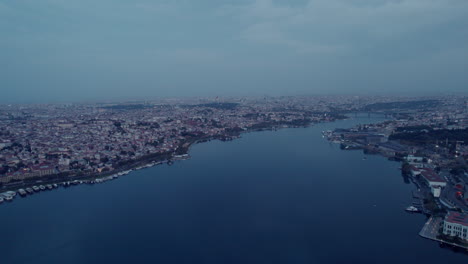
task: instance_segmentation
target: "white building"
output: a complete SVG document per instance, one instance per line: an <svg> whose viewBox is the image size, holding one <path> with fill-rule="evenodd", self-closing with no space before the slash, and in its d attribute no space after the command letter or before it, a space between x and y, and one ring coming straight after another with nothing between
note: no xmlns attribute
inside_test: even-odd
<svg viewBox="0 0 468 264"><path fill-rule="evenodd" d="M435 198L439 198L441 193L441 187L439 186L432 187L431 185L431 192Z"/></svg>
<svg viewBox="0 0 468 264"><path fill-rule="evenodd" d="M421 163L423 162L425 158L423 157L414 156L412 155L407 155L409 156L405 157L406 161L410 163L410 164L417 163ZM431 163L433 161L430 159L426 158L427 162L427 163Z"/></svg>
<svg viewBox="0 0 468 264"><path fill-rule="evenodd" d="M70 159L66 158L60 158L59 161L59 165L62 166L69 166L70 162Z"/></svg>
<svg viewBox="0 0 468 264"><path fill-rule="evenodd" d="M444 220L443 232L445 235L454 236L458 237L464 240L468 241L468 215L450 211L446 216Z"/></svg>

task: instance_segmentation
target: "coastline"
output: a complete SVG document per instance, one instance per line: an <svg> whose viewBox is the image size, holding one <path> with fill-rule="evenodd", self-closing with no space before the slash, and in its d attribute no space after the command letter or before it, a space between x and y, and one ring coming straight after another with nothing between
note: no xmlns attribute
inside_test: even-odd
<svg viewBox="0 0 468 264"><path fill-rule="evenodd" d="M321 123L331 123L339 120L352 118L350 115L345 118L337 118L330 121L314 122L310 121L301 125L281 124L277 124L247 129L224 135L206 136L192 138L180 143L178 147L172 152L154 153L144 156L137 160L132 161L111 171L101 173L79 174L65 176L55 175L52 179L45 177L38 179L32 179L28 181L0 187L0 198L2 193L10 192L10 194L15 193L10 199L4 199L0 204L6 202L12 202L17 192L23 197L29 196L37 192L23 194L19 191L29 188L42 186L40 191L44 190L47 191L62 186L66 188L72 186L82 184L97 184L106 182L129 174L134 171L153 167L154 166L165 164L172 165L174 161L182 160L186 160L191 158L189 154L191 147L197 144L208 142L212 140L229 141L239 138L244 134L265 131L274 131L284 128L300 128L309 127ZM419 198L423 206L421 212L429 218L418 235L424 238L443 243L451 247L464 248L468 253L468 247L442 240L436 234L424 233L427 226L437 214L432 211L425 208L422 202L423 198ZM365 148L342 148L342 150L363 150L364 155L376 155L387 157L384 153L374 152L367 152ZM409 177L412 183L418 188L422 185L412 178L414 177ZM390 161L401 161L388 159ZM52 188L46 188L50 186L55 186ZM332 142L339 144L340 142ZM415 198L413 193L413 199Z"/></svg>
<svg viewBox="0 0 468 264"><path fill-rule="evenodd" d="M113 170L99 173L94 172L90 173L84 173L80 172L75 174L68 172L31 178L25 181L10 182L0 186L0 196L10 196L4 201L11 202L18 192L23 197L29 196L37 192L21 194L25 189L36 187L41 187L40 191L45 190L53 190L55 188L47 188L48 185L68 187L81 184L92 184L101 183L118 178L129 174L133 171L153 167L153 166L165 164L172 165L174 161L181 160L186 160L190 158L189 151L192 146L198 144L213 140L230 141L240 138L242 134L264 131L274 131L284 128L305 128L319 123L332 122L350 118L347 116L335 116L333 120L323 121L313 121L309 119L304 119L297 123L290 122L270 123L266 124L264 123L253 126L245 130L233 131L223 135L193 137L181 143L172 152L152 153L135 160L127 160L127 164L118 167ZM1 200L0 204L5 202ZM7 195L8 191L11 195Z"/></svg>
<svg viewBox="0 0 468 264"><path fill-rule="evenodd" d="M344 152L321 137L321 131L338 127L348 127L355 123L372 121L377 122L382 118L370 118L359 116L361 118L315 124L309 128L285 129L243 135L239 140L227 143L216 140L190 149L192 160L141 171L101 186L82 185L70 188L60 188L55 192L45 192L32 197L14 199L19 203L6 203L0 210L3 214L5 226L13 226L4 237L14 237L14 232L23 232L28 235L18 239L11 247L22 245L31 255L37 251L28 247L29 243L45 235L45 243L33 247L41 251L67 241L73 234L82 234L87 241L96 241L95 245L113 245L110 250L99 253L104 257L115 256L114 249L133 256L139 254L139 250L128 249L126 244L113 243L116 229L123 236L133 238L128 243L138 248L153 243L164 243L183 224L188 227L190 241L197 241L198 236L211 235L212 223L219 222L226 232L221 235L231 237L245 228L259 230L249 220L251 216L262 212L264 219L280 220L274 225L286 240L281 240L280 246L284 248L295 242L297 237L305 237L303 253L314 255L324 252L324 257L347 245L338 241L322 245L323 240L329 237L325 228L315 231L320 226L331 227L340 222L340 217L332 217L329 221L317 217L317 213L331 213L344 204L341 213L353 223L362 224L362 218L373 219L368 233L355 228L345 233L353 244L349 250L343 252L344 258L337 258L337 262L357 260L367 251L376 251L387 248L387 256L394 262L400 262L413 256L423 254L429 259L426 263L444 263L439 259L463 261L466 256L455 252L448 247L440 249L438 244L416 237L425 220L425 216L408 214L402 210L409 200L408 195L414 187L403 183L398 170L398 164L377 156L369 156L367 161L363 160L362 152ZM375 237L382 225L392 220L388 237ZM174 246L181 252L190 252L191 246L176 238ZM210 248L216 245L218 235L214 234L210 239L214 243L200 244L200 248ZM5 251L7 259L22 258L6 246ZM230 205L233 209L221 210L211 210L218 205ZM241 242L244 249L252 239L244 236ZM368 259L369 263L378 262L383 256L379 255ZM348 161L342 165L330 167L326 164L334 164L341 160ZM81 245L79 241L69 246L72 252ZM254 238L262 239L263 233L254 233ZM365 245L373 239L378 239L373 245ZM192 222L202 215L204 221ZM291 214L291 206L300 214ZM298 152L300 156L292 156L290 151ZM381 192L373 189L381 184ZM331 199L325 204L324 196ZM272 244L270 249L279 248ZM58 234L49 238L48 234ZM138 237L149 238L142 241ZM60 258L73 256L66 254ZM264 248L260 243L258 249Z"/></svg>
<svg viewBox="0 0 468 264"><path fill-rule="evenodd" d="M454 250L463 250L465 254L468 254L468 244L460 244L444 239L439 230L443 222L443 216L448 210L464 212L463 210L448 204L442 199L439 200L443 208L428 206L437 203L431 193L430 188L426 186L422 180L415 177L410 174L405 172L403 168L404 163L404 159L400 158L396 158L374 148L359 144L352 141L338 141L329 136L335 131L322 131L323 135L329 142L340 145L340 150L362 150L364 155L378 155L388 159L388 161L395 161L400 163L402 176L411 182L416 188L412 193L412 207L416 204L419 206L417 213L425 215L427 219L424 225L418 234L422 238L438 242L441 246L446 246L450 247ZM426 201L429 201L426 206Z"/></svg>

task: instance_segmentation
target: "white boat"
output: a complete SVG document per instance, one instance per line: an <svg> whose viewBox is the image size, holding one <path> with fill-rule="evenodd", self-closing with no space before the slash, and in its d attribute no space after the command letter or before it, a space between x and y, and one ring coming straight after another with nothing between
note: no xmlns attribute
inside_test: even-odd
<svg viewBox="0 0 468 264"><path fill-rule="evenodd" d="M409 212L419 212L419 209L413 206L410 206L405 209L405 210Z"/></svg>
<svg viewBox="0 0 468 264"><path fill-rule="evenodd" d="M16 192L14 191L8 191L3 194L5 194L9 196L14 197L16 196Z"/></svg>
<svg viewBox="0 0 468 264"><path fill-rule="evenodd" d="M23 195L23 197L27 195L27 193L25 189L19 189L18 192L22 197Z"/></svg>
<svg viewBox="0 0 468 264"><path fill-rule="evenodd" d="M0 199L0 204L4 202L4 200L1 196Z"/></svg>

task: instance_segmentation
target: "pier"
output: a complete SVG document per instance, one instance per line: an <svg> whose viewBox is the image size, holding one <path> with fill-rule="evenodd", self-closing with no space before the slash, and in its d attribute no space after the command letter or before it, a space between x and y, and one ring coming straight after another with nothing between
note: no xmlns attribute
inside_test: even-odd
<svg viewBox="0 0 468 264"><path fill-rule="evenodd" d="M427 215L431 214L430 213L424 206L424 195L421 191L417 191L416 190L412 191L412 205L418 209L421 212Z"/></svg>

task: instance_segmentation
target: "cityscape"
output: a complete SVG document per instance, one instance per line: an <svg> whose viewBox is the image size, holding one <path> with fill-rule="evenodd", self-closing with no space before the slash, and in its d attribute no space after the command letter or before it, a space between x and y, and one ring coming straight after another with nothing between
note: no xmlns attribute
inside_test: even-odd
<svg viewBox="0 0 468 264"><path fill-rule="evenodd" d="M13 200L16 194L26 196L38 191L77 184L94 184L122 176L133 170L189 158L189 147L195 143L216 139L224 141L238 138L241 133L264 130L274 130L290 127L300 127L347 118L355 113L378 113L392 118L385 122L323 132L327 139L340 145L342 150L362 150L367 154L379 154L389 159L401 162L401 173L418 187L412 194L413 203L406 210L410 212L419 212L431 216L419 235L424 237L467 249L468 211L468 177L466 159L468 155L468 122L467 97L418 98L366 97L344 97L292 97L164 99L156 101L113 103L29 105L2 105L0 109L1 124L0 159L2 163L0 180L3 191L0 202Z"/></svg>
<svg viewBox="0 0 468 264"><path fill-rule="evenodd" d="M104 263L225 264L323 264L468 263L468 0L246 0L232 1L110 0L92 1L26 0L0 1L0 264L100 264Z"/></svg>

